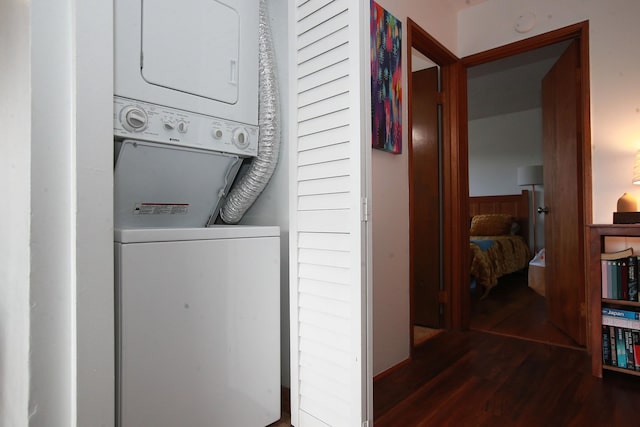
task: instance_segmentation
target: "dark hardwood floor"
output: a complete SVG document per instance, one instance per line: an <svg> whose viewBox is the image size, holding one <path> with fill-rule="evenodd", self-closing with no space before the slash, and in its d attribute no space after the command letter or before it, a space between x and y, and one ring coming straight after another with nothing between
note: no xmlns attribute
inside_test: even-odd
<svg viewBox="0 0 640 427"><path fill-rule="evenodd" d="M545 298L537 293L527 286L527 276L525 272L518 272L501 278L498 284L484 299L480 299L480 295L474 295L472 299L472 305L470 329L518 337L530 340L572 347L577 347L575 341L547 321L546 304Z"/></svg>
<svg viewBox="0 0 640 427"><path fill-rule="evenodd" d="M473 330L461 332L444 331L418 347L411 362L376 381L374 385L374 423L375 427L398 426L597 426L637 425L640 415L640 378L606 371L603 379L592 377L589 355L546 321L543 298L529 290L521 277L509 277L510 285L496 288L483 301L474 301Z"/></svg>
<svg viewBox="0 0 640 427"><path fill-rule="evenodd" d="M589 358L585 351L477 331L455 332L445 331L419 347L412 362L377 381L374 385L374 423L375 427L396 426L596 426L636 425L640 412L640 378L609 372L601 380L592 376Z"/></svg>

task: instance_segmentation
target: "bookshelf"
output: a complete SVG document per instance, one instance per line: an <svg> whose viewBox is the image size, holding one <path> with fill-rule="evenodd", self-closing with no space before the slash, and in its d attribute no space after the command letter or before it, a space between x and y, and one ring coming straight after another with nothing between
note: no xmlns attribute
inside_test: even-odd
<svg viewBox="0 0 640 427"><path fill-rule="evenodd" d="M592 375L602 377L603 370L616 371L631 375L640 376L640 372L603 365L602 360L602 307L634 308L640 308L639 302L602 298L601 254L604 250L606 237L640 237L640 224L589 224L587 228L588 257L587 262L588 306L590 310L589 324L592 367Z"/></svg>

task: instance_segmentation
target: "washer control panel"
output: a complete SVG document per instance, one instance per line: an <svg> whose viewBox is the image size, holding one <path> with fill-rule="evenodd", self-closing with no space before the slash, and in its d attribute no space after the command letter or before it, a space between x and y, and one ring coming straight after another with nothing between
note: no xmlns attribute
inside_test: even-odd
<svg viewBox="0 0 640 427"><path fill-rule="evenodd" d="M241 156L256 156L258 146L258 127L232 121L143 102L116 96L114 100L114 137L119 138L136 139L237 154Z"/></svg>

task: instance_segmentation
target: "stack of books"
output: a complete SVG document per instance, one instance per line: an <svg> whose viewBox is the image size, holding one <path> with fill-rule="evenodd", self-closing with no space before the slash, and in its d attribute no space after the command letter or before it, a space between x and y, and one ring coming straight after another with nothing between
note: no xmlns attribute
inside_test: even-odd
<svg viewBox="0 0 640 427"><path fill-rule="evenodd" d="M629 370L640 371L640 312L629 309L621 309L606 307L602 307L602 347L603 365Z"/></svg>
<svg viewBox="0 0 640 427"><path fill-rule="evenodd" d="M602 293L602 299L612 299L639 302L638 287L638 269L639 263L638 256L634 255L632 247L622 251L610 253L601 253Z"/></svg>

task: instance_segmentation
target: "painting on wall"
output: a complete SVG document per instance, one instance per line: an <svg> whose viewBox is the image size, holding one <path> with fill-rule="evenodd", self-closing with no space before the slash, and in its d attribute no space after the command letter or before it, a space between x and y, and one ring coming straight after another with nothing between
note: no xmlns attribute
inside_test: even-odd
<svg viewBox="0 0 640 427"><path fill-rule="evenodd" d="M370 29L371 37L371 87L372 95L371 99L372 121L372 147L396 154L400 154L402 150L402 102L401 79L402 75L401 64L401 37L402 33L401 22L375 2L371 1Z"/></svg>

